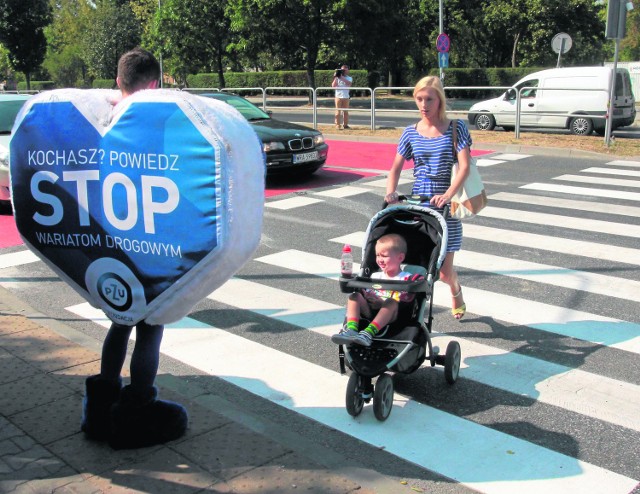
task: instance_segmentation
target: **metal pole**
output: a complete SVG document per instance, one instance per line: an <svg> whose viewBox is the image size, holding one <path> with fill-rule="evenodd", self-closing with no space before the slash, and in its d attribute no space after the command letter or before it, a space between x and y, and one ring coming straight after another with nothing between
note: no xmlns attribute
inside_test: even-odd
<svg viewBox="0 0 640 494"><path fill-rule="evenodd" d="M605 142L606 146L610 146L613 121L614 102L617 67L619 52L620 38L615 38L615 46L614 61L611 78L609 98L607 116L605 134Z"/></svg>
<svg viewBox="0 0 640 494"><path fill-rule="evenodd" d="M163 72L162 50L160 50L159 58L160 70L160 88L163 88L163 81L164 77ZM162 9L161 8L161 0L158 0L158 10Z"/></svg>
<svg viewBox="0 0 640 494"><path fill-rule="evenodd" d="M439 34L441 34L444 32L443 19L443 0L439 0ZM439 69L440 79L442 82L443 78L443 69L441 66L440 60L439 62Z"/></svg>
<svg viewBox="0 0 640 494"><path fill-rule="evenodd" d="M561 67L560 66L560 64L561 56L564 50L565 39L563 37L561 40L561 46L558 55L557 64L557 68Z"/></svg>

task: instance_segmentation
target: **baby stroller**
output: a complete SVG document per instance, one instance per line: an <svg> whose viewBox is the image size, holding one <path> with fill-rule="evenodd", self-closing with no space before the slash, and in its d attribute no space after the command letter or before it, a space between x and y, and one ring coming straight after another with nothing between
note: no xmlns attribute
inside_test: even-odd
<svg viewBox="0 0 640 494"><path fill-rule="evenodd" d="M425 196L399 196L403 203L382 209L371 219L367 229L360 272L354 277L338 279L343 293L372 288L407 292L414 295L412 302L400 302L396 321L381 329L369 348L355 344L338 346L341 373L346 373L345 363L352 371L348 381L346 393L346 408L349 414L355 417L362 412L364 404L373 400L374 416L381 421L386 420L391 412L394 392L392 379L388 371L408 374L417 370L427 358L433 368L436 364L444 367L444 377L449 384L454 384L458 377L461 357L460 344L453 340L448 344L445 354L441 355L438 348L433 346L430 334L432 326L433 289L446 254L447 240L447 225L442 215L432 209L420 206L421 202L429 201ZM395 280L383 281L370 279L371 274L377 270L375 247L376 242L382 235L393 233L402 235L408 244L403 271L421 275L423 279L416 281L403 281ZM370 322L362 319L360 325L362 330Z"/></svg>

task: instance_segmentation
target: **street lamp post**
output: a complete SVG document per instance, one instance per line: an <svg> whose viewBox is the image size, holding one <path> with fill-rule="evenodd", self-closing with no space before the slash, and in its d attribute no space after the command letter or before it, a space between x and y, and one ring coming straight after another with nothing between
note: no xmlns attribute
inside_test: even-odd
<svg viewBox="0 0 640 494"><path fill-rule="evenodd" d="M159 55L160 73L160 87L163 88L164 77L163 72L163 71L162 50L161 48ZM158 10L162 9L161 8L161 0L158 0Z"/></svg>
<svg viewBox="0 0 640 494"><path fill-rule="evenodd" d="M443 19L443 0L439 0L439 34L441 34L444 32ZM439 68L440 80L443 81L443 71L442 64L439 63Z"/></svg>

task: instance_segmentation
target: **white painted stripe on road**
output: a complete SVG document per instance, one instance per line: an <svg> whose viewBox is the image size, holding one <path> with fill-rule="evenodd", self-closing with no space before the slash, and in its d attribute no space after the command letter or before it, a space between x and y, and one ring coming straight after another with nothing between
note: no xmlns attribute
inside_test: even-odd
<svg viewBox="0 0 640 494"><path fill-rule="evenodd" d="M640 386L523 355L498 349L469 340L456 338L460 340L463 361L461 375L469 379L521 396L526 396L541 402L633 430L640 431L640 421L637 417L640 406Z"/></svg>
<svg viewBox="0 0 640 494"><path fill-rule="evenodd" d="M633 177L640 177L640 170L636 170L620 169L611 168L592 167L580 171L586 173L604 174L613 175L619 175Z"/></svg>
<svg viewBox="0 0 640 494"><path fill-rule="evenodd" d="M557 266L543 264L469 251L459 251L455 257L455 265L462 267L494 274L567 288L636 302L640 302L640 282L633 280L582 271L572 270Z"/></svg>
<svg viewBox="0 0 640 494"><path fill-rule="evenodd" d="M640 167L640 161L622 160L615 160L610 162L606 163L606 165L615 166L623 166L636 167Z"/></svg>
<svg viewBox="0 0 640 494"><path fill-rule="evenodd" d="M555 192L578 195L586 195L595 197L640 201L640 193L627 191L615 190L598 189L557 184L535 183L532 183L521 186L520 188L534 190L538 190L548 192Z"/></svg>
<svg viewBox="0 0 640 494"><path fill-rule="evenodd" d="M232 278L207 297L212 300L272 318L282 322L305 328L326 336L330 336L338 332L343 323L346 308L301 295L237 278Z"/></svg>
<svg viewBox="0 0 640 494"><path fill-rule="evenodd" d="M489 196L490 201L504 201L522 204L528 204L568 209L580 211L588 211L600 213L622 215L636 217L640 217L640 207L627 206L614 204L608 204L545 196L523 194L504 192L500 192Z"/></svg>
<svg viewBox="0 0 640 494"><path fill-rule="evenodd" d="M280 200L266 202L264 207L283 210L288 210L305 206L321 202L324 202L320 199L317 199L309 197L294 197Z"/></svg>
<svg viewBox="0 0 640 494"><path fill-rule="evenodd" d="M640 187L640 181L620 179L609 179L601 177L592 177L577 175L566 174L557 177L553 177L553 180L571 181L573 182L588 183L601 185L605 185L627 187Z"/></svg>
<svg viewBox="0 0 640 494"><path fill-rule="evenodd" d="M383 179L375 180L367 182L362 182L363 184L364 185L383 188L386 188L387 183L387 179L385 178ZM403 185L408 184L413 182L412 180L404 178L400 178L398 182L398 185Z"/></svg>
<svg viewBox="0 0 640 494"><path fill-rule="evenodd" d="M640 238L640 225L632 225L599 220L581 218L520 210L488 206L480 212L480 216L490 218L513 221L578 230L594 233L602 233L636 238Z"/></svg>
<svg viewBox="0 0 640 494"><path fill-rule="evenodd" d="M534 301L527 299L462 286L468 312L495 320L528 327L634 353L640 355L640 325L622 320ZM450 307L451 297L447 289L438 286L434 293L434 303L442 307Z"/></svg>
<svg viewBox="0 0 640 494"><path fill-rule="evenodd" d="M522 232L515 230L506 230L479 225L467 222L464 226L464 237L487 241L508 244L512 246L516 246L561 253L635 265L640 265L640 250L616 246L543 235Z"/></svg>
<svg viewBox="0 0 640 494"><path fill-rule="evenodd" d="M531 157L531 155L521 154L506 153L502 154L494 155L490 158L495 159L511 161L519 160L525 158Z"/></svg>
<svg viewBox="0 0 640 494"><path fill-rule="evenodd" d="M477 158L476 163L478 167L487 167L496 165L507 162L505 161L507 160L500 160L485 158Z"/></svg>
<svg viewBox="0 0 640 494"><path fill-rule="evenodd" d="M327 197L339 198L343 198L370 192L370 190L365 188L360 187L348 186L333 188L329 189L319 192L312 192L316 195Z"/></svg>
<svg viewBox="0 0 640 494"><path fill-rule="evenodd" d="M463 376L493 387L524 396L627 428L640 431L640 423L637 419L637 412L640 408L640 386L615 380L579 370L479 344L463 338L460 342L463 349L464 367ZM346 308L245 280L232 279L207 297L222 303L304 328L326 336L337 333L343 322ZM444 348L452 336L439 334L437 340L445 336Z"/></svg>
<svg viewBox="0 0 640 494"><path fill-rule="evenodd" d="M35 262L41 259L32 252L33 251L27 250L21 251L5 254L0 255L0 269L22 265Z"/></svg>
<svg viewBox="0 0 640 494"><path fill-rule="evenodd" d="M363 248L363 245L366 240L366 232L362 231L363 232L356 232L346 235L329 239L329 241L341 244L348 244L359 248ZM337 257L341 253L338 253Z"/></svg>
<svg viewBox="0 0 640 494"><path fill-rule="evenodd" d="M463 291L468 310L475 314L510 323L529 327L635 353L640 355L640 325L598 315L488 291L464 287ZM336 260L328 257L292 249L255 259L257 261L317 276L334 279L336 275ZM434 289L434 303L439 306L449 308L451 303L451 298L446 289Z"/></svg>
<svg viewBox="0 0 640 494"><path fill-rule="evenodd" d="M171 326L175 329L165 331L162 348L163 353L211 375L216 376L271 402L298 413L418 465L441 474L479 491L489 494L538 494L542 492L578 492L626 494L634 488L638 481L531 443L408 399L398 394L394 396L394 410L383 424L375 420L369 406L354 420L344 409L344 394L347 378L327 369L188 318ZM90 312L101 314L86 303L67 309L90 320ZM428 445L437 445L437 450Z"/></svg>

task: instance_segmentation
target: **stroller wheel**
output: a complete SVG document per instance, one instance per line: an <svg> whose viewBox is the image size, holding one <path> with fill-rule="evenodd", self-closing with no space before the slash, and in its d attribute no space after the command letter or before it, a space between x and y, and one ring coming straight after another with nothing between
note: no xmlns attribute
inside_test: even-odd
<svg viewBox="0 0 640 494"><path fill-rule="evenodd" d="M392 377L388 374L384 373L378 377L375 387L373 402L373 409L375 417L380 421L386 420L391 412L393 404L394 387Z"/></svg>
<svg viewBox="0 0 640 494"><path fill-rule="evenodd" d="M346 409L349 414L354 417L358 416L362 411L364 403L364 399L362 395L362 378L357 373L353 372L349 377L346 392Z"/></svg>
<svg viewBox="0 0 640 494"><path fill-rule="evenodd" d="M447 383L454 384L458 378L461 358L461 352L459 343L456 341L450 341L446 350L444 366L444 373Z"/></svg>

